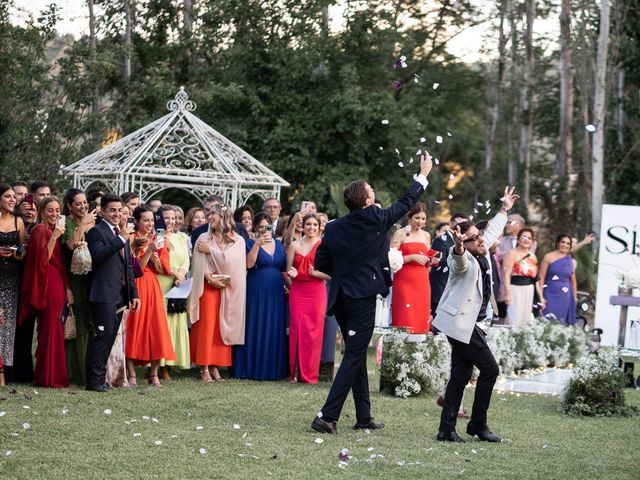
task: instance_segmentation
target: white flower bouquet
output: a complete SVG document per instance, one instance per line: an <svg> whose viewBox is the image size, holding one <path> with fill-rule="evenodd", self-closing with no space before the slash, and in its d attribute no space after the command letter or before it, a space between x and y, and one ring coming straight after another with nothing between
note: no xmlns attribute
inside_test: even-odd
<svg viewBox="0 0 640 480"><path fill-rule="evenodd" d="M621 281L620 285L623 287L636 288L640 288L640 270L620 270L616 272L616 277Z"/></svg>
<svg viewBox="0 0 640 480"><path fill-rule="evenodd" d="M402 253L398 249L394 248L390 248L388 255L389 263L392 272L395 273L400 270L403 266L404 262Z"/></svg>

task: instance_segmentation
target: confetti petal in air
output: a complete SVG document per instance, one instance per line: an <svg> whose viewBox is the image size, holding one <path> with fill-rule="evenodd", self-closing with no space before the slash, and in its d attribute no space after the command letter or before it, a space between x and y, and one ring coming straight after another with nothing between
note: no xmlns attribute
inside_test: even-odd
<svg viewBox="0 0 640 480"><path fill-rule="evenodd" d="M385 119L384 119L380 122L384 125L388 125L389 124L389 120Z"/></svg>
<svg viewBox="0 0 640 480"><path fill-rule="evenodd" d="M586 130L591 133L595 132L597 129L595 125L591 124L587 124L585 127Z"/></svg>
<svg viewBox="0 0 640 480"><path fill-rule="evenodd" d="M402 168L404 167L404 166L403 162L398 162L398 166Z"/></svg>
<svg viewBox="0 0 640 480"><path fill-rule="evenodd" d="M437 158L435 158L434 161L436 165L439 165L440 163L439 159Z"/></svg>
<svg viewBox="0 0 640 480"><path fill-rule="evenodd" d="M353 330L349 330L348 333L349 336L353 336L357 333Z"/></svg>
<svg viewBox="0 0 640 480"><path fill-rule="evenodd" d="M425 137L421 137L420 140L421 144L422 143L426 142L426 138Z"/></svg>
<svg viewBox="0 0 640 480"><path fill-rule="evenodd" d="M392 87L397 90L403 87L401 82L396 80L392 82Z"/></svg>
<svg viewBox="0 0 640 480"><path fill-rule="evenodd" d="M447 135L448 137L452 137L452 134L448 131L447 130Z"/></svg>
<svg viewBox="0 0 640 480"><path fill-rule="evenodd" d="M443 138L440 136L438 136L436 137L436 141L438 144L442 144L443 142Z"/></svg>
<svg viewBox="0 0 640 480"><path fill-rule="evenodd" d="M455 175L454 174L450 174L449 177L450 180L454 180L455 179Z"/></svg>
<svg viewBox="0 0 640 480"><path fill-rule="evenodd" d="M396 148L394 149L395 153L399 155L400 153L400 151Z"/></svg>
<svg viewBox="0 0 640 480"><path fill-rule="evenodd" d="M562 291L565 293L568 293L569 292L569 288L567 287L562 287Z"/></svg>
<svg viewBox="0 0 640 480"><path fill-rule="evenodd" d="M552 280L559 280L559 277L557 275L553 275Z"/></svg>
<svg viewBox="0 0 640 480"><path fill-rule="evenodd" d="M453 199L453 195L451 194L450 193L448 197L450 200Z"/></svg>
<svg viewBox="0 0 640 480"><path fill-rule="evenodd" d="M432 87L434 91L435 90L439 87L440 84L438 83L434 83Z"/></svg>

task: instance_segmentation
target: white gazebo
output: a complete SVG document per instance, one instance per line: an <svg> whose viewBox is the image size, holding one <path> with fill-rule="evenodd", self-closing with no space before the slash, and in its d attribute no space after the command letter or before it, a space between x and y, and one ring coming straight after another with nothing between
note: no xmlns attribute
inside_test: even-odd
<svg viewBox="0 0 640 480"><path fill-rule="evenodd" d="M242 205L254 194L262 198L275 197L280 199L280 189L290 184L193 114L196 104L188 98L186 91L181 87L175 98L167 103L169 113L163 117L92 154L62 169L65 174L73 177L74 187L86 190L94 184L104 184L112 191L121 193L131 191L139 194L143 202L150 200L153 196L167 189L183 189L201 200L212 194L221 195L232 208Z"/></svg>

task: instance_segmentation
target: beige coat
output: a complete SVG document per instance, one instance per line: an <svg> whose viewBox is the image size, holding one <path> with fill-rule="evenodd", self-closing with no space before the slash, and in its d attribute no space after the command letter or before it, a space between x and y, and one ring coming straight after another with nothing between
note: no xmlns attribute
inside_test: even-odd
<svg viewBox="0 0 640 480"><path fill-rule="evenodd" d="M220 312L220 328L222 339L226 345L244 345L245 323L246 286L246 252L245 241L240 235L236 235L233 243L225 245L221 248L211 236L209 232L203 232L199 238L208 238L210 254L204 254L194 248L191 269L191 273L193 280L192 288L189 298L189 317L192 325L200 319L200 298L204 290L205 273L228 274L231 278L231 284L222 290Z"/></svg>
<svg viewBox="0 0 640 480"><path fill-rule="evenodd" d="M449 337L467 344L469 344L482 303L483 297L482 293L483 289L481 269L477 261L466 248L462 255L457 255L451 250L448 257L449 278L439 303L433 323L434 327ZM499 238L506 224L507 216L499 212L489 223L483 237L484 243L487 248ZM491 263L487 253L489 268L487 274L491 277Z"/></svg>

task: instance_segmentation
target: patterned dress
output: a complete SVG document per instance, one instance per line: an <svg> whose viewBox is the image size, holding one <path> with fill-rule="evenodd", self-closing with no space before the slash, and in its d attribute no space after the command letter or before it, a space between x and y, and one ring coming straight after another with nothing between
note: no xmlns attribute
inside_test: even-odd
<svg viewBox="0 0 640 480"><path fill-rule="evenodd" d="M9 258L0 258L0 308L2 311L2 318L5 322L0 322L0 359L5 366L12 366L14 354L14 343L17 319L17 313L20 285L20 265L15 259ZM17 228L17 220L16 218L15 230L8 232L0 232L0 247L19 246L20 241L19 234Z"/></svg>

